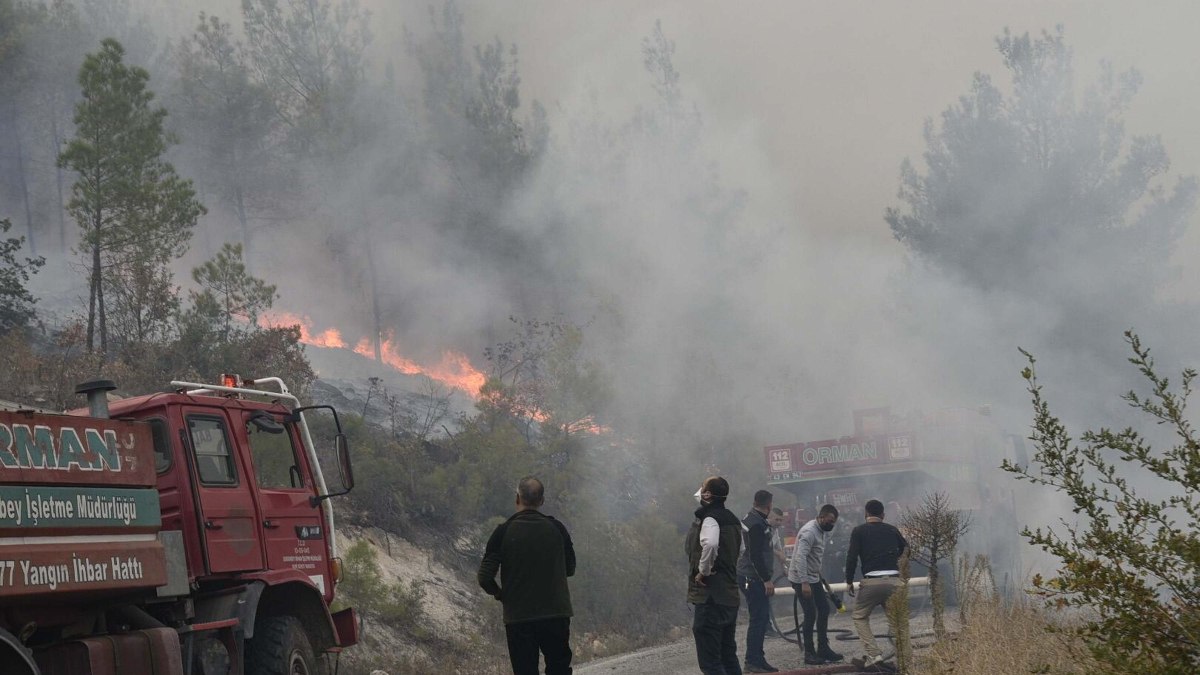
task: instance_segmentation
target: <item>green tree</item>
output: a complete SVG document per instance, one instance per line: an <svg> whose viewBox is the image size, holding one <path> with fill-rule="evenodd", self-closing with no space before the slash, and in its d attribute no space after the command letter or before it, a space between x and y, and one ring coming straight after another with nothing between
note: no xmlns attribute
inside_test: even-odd
<svg viewBox="0 0 1200 675"><path fill-rule="evenodd" d="M1022 349L1030 364L1023 370L1035 413L1031 438L1036 451L1029 467L1004 463L1003 468L1019 478L1064 494L1071 500L1075 520L1061 519L1061 529L1025 529L1024 537L1057 559L1060 567L1052 578L1034 577L1033 587L1051 606L1085 608L1090 613L1080 632L1088 639L1096 658L1116 672L1180 674L1200 671L1200 533L1194 525L1200 518L1200 439L1188 418L1187 406L1196 370L1184 369L1178 389L1157 373L1149 350L1131 330L1125 334L1133 355L1128 359L1148 381L1149 394L1127 393L1121 398L1175 438L1175 445L1165 450L1154 450L1145 436L1132 427L1083 432L1077 445L1062 422L1052 414L1035 373L1035 359Z"/></svg>
<svg viewBox="0 0 1200 675"><path fill-rule="evenodd" d="M193 280L201 287L201 291L191 293L194 311L221 326L219 337L221 342L228 342L235 333L235 321L242 321L251 329L256 328L258 315L263 311L271 308L276 297L276 287L247 273L242 257L242 245L226 243L214 258L192 270Z"/></svg>
<svg viewBox="0 0 1200 675"><path fill-rule="evenodd" d="M0 0L0 65L4 64L10 57L18 42L17 31L18 24L17 9L12 0Z"/></svg>
<svg viewBox="0 0 1200 675"><path fill-rule="evenodd" d="M34 316L33 304L37 301L30 293L26 286L31 277L44 263L44 258L39 257L19 259L18 254L23 245L24 237L0 238L0 335L25 326ZM0 236L5 234L11 229L11 223L6 219L0 219Z"/></svg>
<svg viewBox="0 0 1200 675"><path fill-rule="evenodd" d="M261 209L279 207L272 196L280 190L288 175L278 151L279 121L269 89L257 79L247 60L244 47L237 42L228 23L201 13L197 28L191 37L180 42L172 51L179 73L177 100L178 114L192 131L182 146L193 156L201 184L220 198L237 219L245 258L251 260L251 220Z"/></svg>
<svg viewBox="0 0 1200 675"><path fill-rule="evenodd" d="M331 141L336 148L341 135L348 132L356 95L364 77L364 53L371 39L367 18L354 0L348 0L336 6L328 0L243 0L242 5L249 62L272 95L276 112L287 127L293 148L302 154L327 152Z"/></svg>
<svg viewBox="0 0 1200 675"><path fill-rule="evenodd" d="M6 171L0 168L0 199L21 203L26 227L26 241L32 253L36 256L38 245L30 199L27 143L23 136L23 122L20 103L25 99L32 84L29 52L31 45L30 34L37 23L37 16L25 5L0 0L0 95L0 155L13 158L12 166Z"/></svg>
<svg viewBox="0 0 1200 675"><path fill-rule="evenodd" d="M97 26L83 21L76 6L67 0L23 4L31 25L21 57L29 85L15 101L22 112L20 132L27 140L23 152L16 153L28 157L27 170L32 206L27 211L41 216L42 225L55 224L58 252L68 254L67 215L65 208L68 179L65 169L56 162L72 123L73 108L78 97L77 75L89 44L96 42L91 33Z"/></svg>
<svg viewBox="0 0 1200 675"><path fill-rule="evenodd" d="M501 179L512 180L519 177L531 158L529 140L526 136L525 127L516 115L520 105L520 78L518 68L518 50L516 45L504 46L497 37L494 42L474 47L475 61L478 69L476 93L466 101L465 117L477 132L482 145L478 149L480 162L489 174Z"/></svg>
<svg viewBox="0 0 1200 675"><path fill-rule="evenodd" d="M546 148L548 134L543 106L534 102L530 119L521 119L520 78L517 46L495 41L468 49L464 35L465 21L456 1L443 2L440 13L430 8L430 30L425 40L409 42L409 52L422 73L425 114L423 160L437 163L454 179L427 196L452 234L492 263L516 298L520 314L535 315L547 309L531 306L531 298L539 293L530 280L546 278L536 268L546 265L520 233L500 226L496 205L505 202L533 164L534 152Z"/></svg>
<svg viewBox="0 0 1200 675"><path fill-rule="evenodd" d="M1013 294L1047 303L1089 319L1074 322L1092 332L1113 321L1111 307L1153 307L1155 290L1170 276L1169 255L1195 211L1198 181L1187 176L1165 186L1169 155L1157 136L1126 136L1123 119L1142 81L1137 71L1118 73L1105 63L1097 80L1077 96L1071 50L1060 27L1055 33L1013 35L1006 31L996 40L1011 86L1011 95L984 73L975 74L970 92L942 113L939 125L927 120L925 131L924 173L906 159L902 166L899 197L905 205L886 209L885 219L895 237L918 258L973 289ZM1064 263L1086 259L1086 266Z"/></svg>
<svg viewBox="0 0 1200 675"><path fill-rule="evenodd" d="M118 41L105 38L99 51L87 56L78 76L84 99L76 106L76 135L59 156L60 163L78 173L67 209L83 231L80 249L86 257L89 282L87 346L105 356L109 351L108 311L105 291L116 293L125 340L141 343L163 329L173 309L174 295L168 263L185 251L193 226L205 209L196 199L190 182L179 177L172 166L162 158L170 141L162 126L167 110L151 106L154 94L146 88L150 76L144 69L123 64L124 50Z"/></svg>

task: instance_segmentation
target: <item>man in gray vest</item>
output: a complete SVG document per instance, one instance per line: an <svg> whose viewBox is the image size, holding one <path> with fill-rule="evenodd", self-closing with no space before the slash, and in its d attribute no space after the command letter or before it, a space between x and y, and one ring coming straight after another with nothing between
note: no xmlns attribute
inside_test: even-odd
<svg viewBox="0 0 1200 675"><path fill-rule="evenodd" d="M699 666L704 675L743 675L738 662L735 631L739 602L736 569L742 545L742 524L724 505L729 492L729 483L721 476L706 479L697 494L701 506L694 512L695 518L685 541L685 550L689 558L688 603L694 605L693 629Z"/></svg>

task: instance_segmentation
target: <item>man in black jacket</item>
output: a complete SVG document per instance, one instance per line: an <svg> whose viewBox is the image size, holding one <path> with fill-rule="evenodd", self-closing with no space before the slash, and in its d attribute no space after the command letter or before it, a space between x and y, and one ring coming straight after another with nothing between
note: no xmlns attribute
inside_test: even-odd
<svg viewBox="0 0 1200 675"><path fill-rule="evenodd" d="M767 519L772 509L772 493L766 490L760 490L755 493L753 507L742 521L745 537L745 546L738 563L738 583L746 598L749 617L746 638L746 648L743 671L750 673L773 673L779 671L765 660L763 643L769 619L769 597L774 594L772 532Z"/></svg>
<svg viewBox="0 0 1200 675"><path fill-rule="evenodd" d="M743 675L737 659L735 631L739 601L736 568L742 544L742 524L724 505L729 493L729 483L722 477L707 478L696 495L702 505L694 513L695 519L685 540L685 550L689 559L689 571L687 602L694 605L693 629L699 666L704 675Z"/></svg>
<svg viewBox="0 0 1200 675"><path fill-rule="evenodd" d="M517 487L516 502L517 512L494 530L488 542L477 576L480 587L503 604L503 614L511 665L514 675L538 675L539 650L546 661L546 675L571 675L570 620L572 609L567 579L575 573L576 558L569 532L559 521L538 511L544 500L544 486L537 478L530 476L522 479ZM498 586L494 579L498 571L502 580Z"/></svg>
<svg viewBox="0 0 1200 675"><path fill-rule="evenodd" d="M852 615L857 633L863 645L865 656L861 664L856 664L872 671L887 671L891 668L884 665L881 651L875 641L870 625L870 616L874 608L885 604L892 594L901 584L899 569L899 560L907 547L907 542L896 527L883 522L884 508L880 501L872 499L865 503L866 522L854 528L850 537L845 572L849 596L855 597L854 576L858 563L861 558L863 578Z"/></svg>

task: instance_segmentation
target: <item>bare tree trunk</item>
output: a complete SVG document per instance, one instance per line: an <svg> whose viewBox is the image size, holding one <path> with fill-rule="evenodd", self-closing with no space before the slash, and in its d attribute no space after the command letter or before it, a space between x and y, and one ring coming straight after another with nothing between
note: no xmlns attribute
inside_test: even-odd
<svg viewBox="0 0 1200 675"><path fill-rule="evenodd" d="M898 673L906 675L912 672L912 661L908 581L909 581L909 557L905 554L899 561L900 571L903 582L888 600L885 607L894 635L893 641L896 649L896 661Z"/></svg>
<svg viewBox="0 0 1200 675"><path fill-rule="evenodd" d="M98 299L98 319L100 338L100 352L102 360L106 360L107 354L107 337L106 314L105 301L99 263L96 267L96 276Z"/></svg>
<svg viewBox="0 0 1200 675"><path fill-rule="evenodd" d="M101 217L98 213L95 218L94 234L95 238L92 246L92 269L93 309L89 313L89 350L94 352L94 332L93 327L97 328L99 333L99 352L103 362L107 355L107 340L106 311L103 288L100 234L101 230L100 221Z"/></svg>
<svg viewBox="0 0 1200 675"><path fill-rule="evenodd" d="M940 640L945 636L944 611L944 592L940 578L937 561L935 559L928 569L929 584L931 599L933 623L933 628L936 638Z"/></svg>
<svg viewBox="0 0 1200 675"><path fill-rule="evenodd" d="M94 231L96 238L91 244L92 252L92 267L89 282L89 303L87 333L87 348L89 352L95 352L95 341L97 310L97 300L99 296L100 274L100 253L98 237L99 226L95 225Z"/></svg>
<svg viewBox="0 0 1200 675"><path fill-rule="evenodd" d="M34 229L28 189L28 181L24 168L23 146L21 140L15 102L10 100L10 118L13 140L15 145L16 161L26 220L28 241L31 255L37 256L37 247Z"/></svg>
<svg viewBox="0 0 1200 675"><path fill-rule="evenodd" d="M372 306L373 332L375 358L377 362L382 362L381 349L381 337L383 329L382 325L377 276L374 260L373 247L368 239L367 258L371 299Z"/></svg>
<svg viewBox="0 0 1200 675"><path fill-rule="evenodd" d="M244 201L244 195L241 186L237 184L234 195L236 212L241 230L243 249L243 261L247 273L251 274L253 270L252 264L250 236Z"/></svg>
<svg viewBox="0 0 1200 675"><path fill-rule="evenodd" d="M57 213L58 217L60 253L64 254L67 252L66 239L65 210L63 194L64 189L63 168L56 162ZM52 111L51 120L51 127L55 157L61 150L62 139L59 134L58 126L57 111Z"/></svg>

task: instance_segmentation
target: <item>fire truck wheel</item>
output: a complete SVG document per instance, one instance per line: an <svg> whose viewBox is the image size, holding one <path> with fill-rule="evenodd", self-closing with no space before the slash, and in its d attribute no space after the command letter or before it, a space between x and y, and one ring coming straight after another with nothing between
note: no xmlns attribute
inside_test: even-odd
<svg viewBox="0 0 1200 675"><path fill-rule="evenodd" d="M300 621L293 616L274 616L260 619L255 629L255 637L247 643L247 675L322 675L306 633Z"/></svg>
<svg viewBox="0 0 1200 675"><path fill-rule="evenodd" d="M0 673L18 675L37 675L38 669L33 659L32 651L26 647L18 638L4 629L0 629Z"/></svg>

